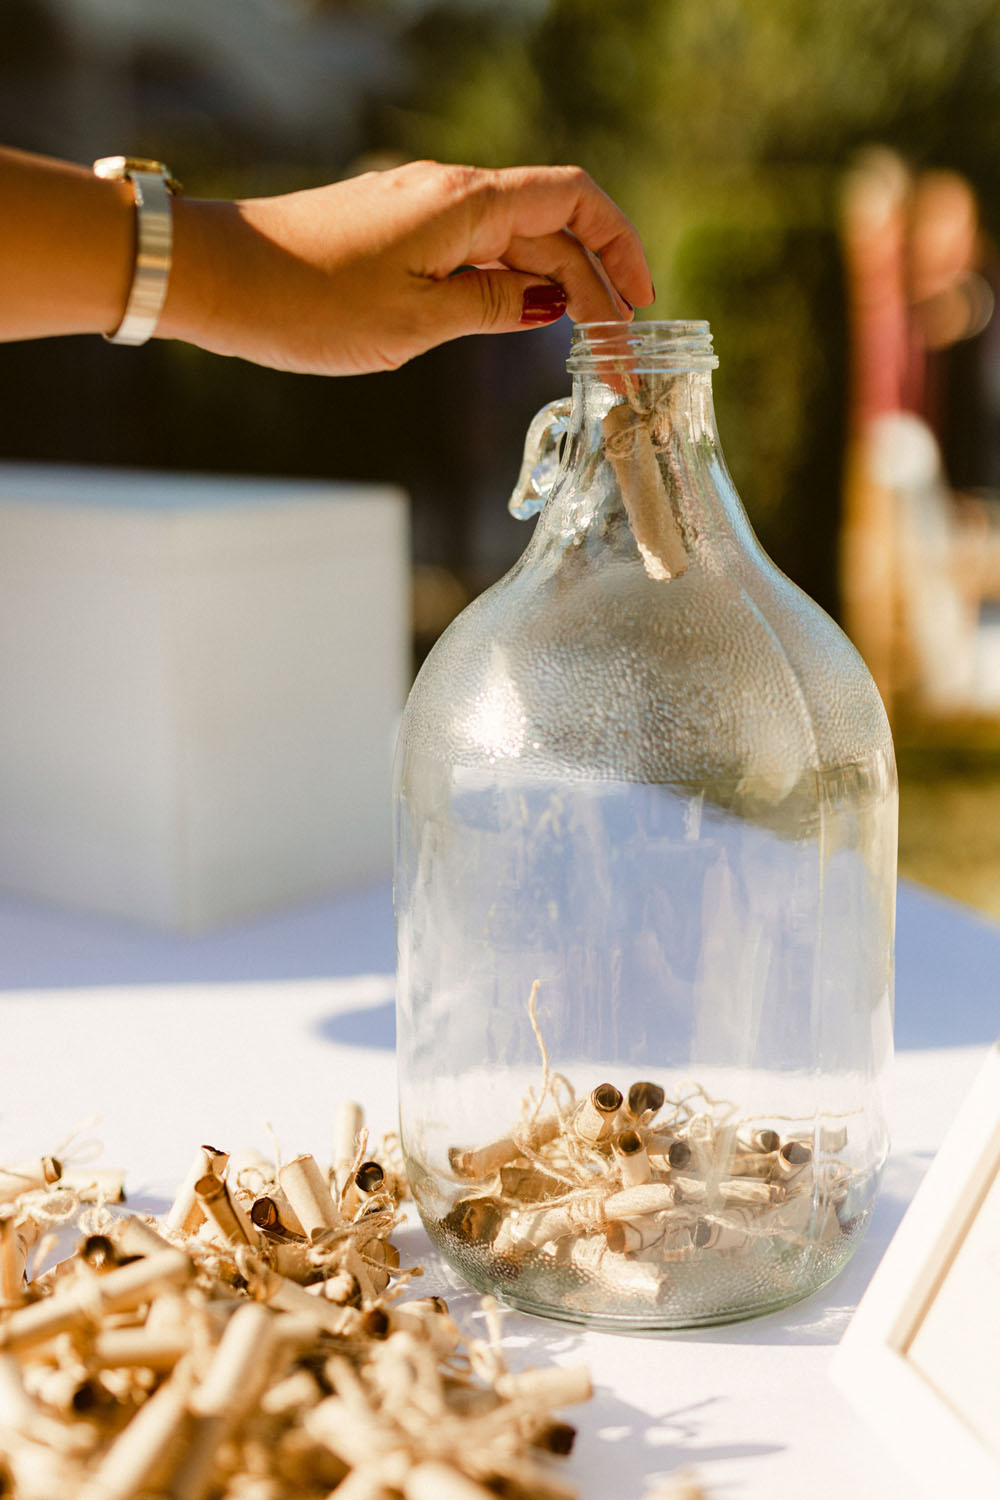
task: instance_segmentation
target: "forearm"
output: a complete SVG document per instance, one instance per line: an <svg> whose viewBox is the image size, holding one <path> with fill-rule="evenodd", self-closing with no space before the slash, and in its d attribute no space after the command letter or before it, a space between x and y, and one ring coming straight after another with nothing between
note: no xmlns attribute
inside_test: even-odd
<svg viewBox="0 0 1000 1500"><path fill-rule="evenodd" d="M118 326L130 287L134 259L135 213L131 184L103 181L85 167L0 148L0 340L14 340L63 334L108 332Z"/></svg>

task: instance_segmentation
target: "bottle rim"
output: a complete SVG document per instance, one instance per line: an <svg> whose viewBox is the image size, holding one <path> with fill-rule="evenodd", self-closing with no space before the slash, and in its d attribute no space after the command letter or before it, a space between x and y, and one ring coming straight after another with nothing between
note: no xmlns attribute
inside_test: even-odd
<svg viewBox="0 0 1000 1500"><path fill-rule="evenodd" d="M566 370L573 374L644 373L678 373L710 371L718 367L718 359L714 352L709 324L703 320L653 320L633 322L609 320L574 324Z"/></svg>

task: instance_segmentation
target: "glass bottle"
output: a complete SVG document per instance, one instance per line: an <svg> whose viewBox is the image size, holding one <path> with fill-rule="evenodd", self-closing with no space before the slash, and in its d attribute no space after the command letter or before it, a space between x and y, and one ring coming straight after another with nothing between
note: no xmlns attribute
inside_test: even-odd
<svg viewBox="0 0 1000 1500"><path fill-rule="evenodd" d="M396 888L401 1134L414 1195L429 1236L471 1284L527 1311L617 1329L658 1329L721 1322L775 1310L819 1288L845 1265L867 1222L888 1148L881 1087L891 1047L896 808L895 764L886 716L870 675L847 637L761 551L723 462L713 414L710 371L717 365L706 323L580 324L569 353L574 395L534 419L513 510L543 510L522 559L454 622L429 655L407 703L396 764Z"/></svg>

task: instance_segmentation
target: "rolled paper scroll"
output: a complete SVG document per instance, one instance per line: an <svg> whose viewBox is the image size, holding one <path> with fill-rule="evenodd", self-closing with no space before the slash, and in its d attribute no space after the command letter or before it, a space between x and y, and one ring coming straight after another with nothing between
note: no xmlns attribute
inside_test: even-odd
<svg viewBox="0 0 1000 1500"><path fill-rule="evenodd" d="M704 1179L686 1174L674 1173L671 1179L671 1185L674 1189L677 1201L683 1204L689 1203L698 1204L704 1203L708 1200L709 1192L708 1186Z"/></svg>
<svg viewBox="0 0 1000 1500"><path fill-rule="evenodd" d="M70 1189L84 1202L120 1203L125 1201L125 1172L117 1169L64 1168L59 1179L60 1188Z"/></svg>
<svg viewBox="0 0 1000 1500"><path fill-rule="evenodd" d="M327 1179L312 1155L303 1154L281 1167L279 1174L279 1183L306 1236L312 1238L326 1230L340 1228L343 1222L332 1197Z"/></svg>
<svg viewBox="0 0 1000 1500"><path fill-rule="evenodd" d="M105 1234L89 1234L79 1245L76 1252L77 1256L95 1270L107 1270L122 1262L116 1244Z"/></svg>
<svg viewBox="0 0 1000 1500"><path fill-rule="evenodd" d="M501 1191L506 1195L526 1203L538 1203L566 1192L569 1185L566 1181L533 1166L508 1165L500 1168Z"/></svg>
<svg viewBox="0 0 1000 1500"><path fill-rule="evenodd" d="M616 477L630 526L648 577L662 582L677 577L686 571L689 561L680 527L666 490L647 418L625 402L612 408L602 420L606 454Z"/></svg>
<svg viewBox="0 0 1000 1500"><path fill-rule="evenodd" d="M263 1257L271 1267L281 1275L304 1285L315 1280L318 1273L316 1265L309 1257L309 1244L302 1240L272 1240L264 1242Z"/></svg>
<svg viewBox="0 0 1000 1500"><path fill-rule="evenodd" d="M194 1186L196 1199L206 1217L218 1230L226 1242L233 1245L258 1245L259 1239L256 1231L245 1212L232 1196L225 1181L212 1174L207 1174L198 1180Z"/></svg>
<svg viewBox="0 0 1000 1500"><path fill-rule="evenodd" d="M550 1421L531 1433L531 1442L544 1451L565 1456L572 1451L576 1436L576 1428L568 1423L560 1421Z"/></svg>
<svg viewBox="0 0 1000 1500"><path fill-rule="evenodd" d="M637 1217L670 1209L676 1202L675 1186L669 1183L651 1183L628 1188L610 1195L604 1200L603 1209L607 1219Z"/></svg>
<svg viewBox="0 0 1000 1500"><path fill-rule="evenodd" d="M498 1457L492 1466L496 1472L491 1478L491 1494L499 1493L514 1496L528 1496L532 1500L578 1500L578 1491L575 1485L564 1482L553 1475L548 1467L511 1455ZM414 1500L408 1495L405 1500Z"/></svg>
<svg viewBox="0 0 1000 1500"><path fill-rule="evenodd" d="M400 1492L395 1484L390 1485L389 1480L383 1471L387 1461L377 1462L371 1461L350 1469L336 1487L339 1492L338 1500L397 1500Z"/></svg>
<svg viewBox="0 0 1000 1500"><path fill-rule="evenodd" d="M726 1205L751 1206L767 1206L784 1196L784 1190L780 1185L752 1177L734 1177L720 1181L717 1190L722 1200Z"/></svg>
<svg viewBox="0 0 1000 1500"><path fill-rule="evenodd" d="M166 1229L193 1234L204 1220L204 1212L195 1195L195 1184L206 1175L222 1176L229 1161L229 1154L209 1145L202 1145L197 1151L186 1176L178 1190L166 1220Z"/></svg>
<svg viewBox="0 0 1000 1500"><path fill-rule="evenodd" d="M341 1269L325 1279L322 1283L322 1294L328 1301L343 1306L358 1301L360 1294L360 1289L356 1277L345 1269Z"/></svg>
<svg viewBox="0 0 1000 1500"><path fill-rule="evenodd" d="M253 1408L270 1377L279 1348L273 1314L256 1302L243 1303L229 1320L202 1381L192 1391L187 1403L194 1420L188 1441L172 1476L162 1487L172 1500L201 1500L212 1484L212 1471L219 1448L247 1411Z"/></svg>
<svg viewBox="0 0 1000 1500"><path fill-rule="evenodd" d="M728 1170L731 1175L752 1178L768 1178L775 1174L777 1152L766 1152L750 1151L734 1155L728 1164Z"/></svg>
<svg viewBox="0 0 1000 1500"><path fill-rule="evenodd" d="M156 1290L167 1285L178 1285L190 1280L195 1274L194 1262L184 1252L171 1249L129 1264L102 1276L87 1277L85 1284L75 1281L46 1299L15 1311L0 1327L0 1349L18 1349L31 1346L81 1325L101 1315L139 1306Z"/></svg>
<svg viewBox="0 0 1000 1500"><path fill-rule="evenodd" d="M314 1375L306 1368L299 1368L266 1390L259 1401L262 1412L272 1416L290 1415L312 1407L321 1399L321 1390Z"/></svg>
<svg viewBox="0 0 1000 1500"><path fill-rule="evenodd" d="M136 1495L152 1488L171 1451L177 1445L187 1421L187 1400L191 1385L191 1368L185 1363L176 1370L144 1404L112 1444L80 1492L79 1500L133 1500Z"/></svg>
<svg viewBox="0 0 1000 1500"><path fill-rule="evenodd" d="M363 1261L365 1270L371 1283L371 1293L377 1296L385 1291L391 1279L391 1272L398 1268L400 1259L398 1249L388 1241L377 1238L366 1242L358 1247L358 1253Z"/></svg>
<svg viewBox="0 0 1000 1500"><path fill-rule="evenodd" d="M606 1230L606 1242L609 1249L616 1253L630 1254L649 1247L663 1239L666 1229L665 1216L661 1214L651 1214L631 1219L617 1219L608 1224Z"/></svg>
<svg viewBox="0 0 1000 1500"><path fill-rule="evenodd" d="M744 1151L754 1153L772 1154L777 1151L781 1144L780 1134L772 1129L758 1129L737 1132L737 1149Z"/></svg>
<svg viewBox="0 0 1000 1500"><path fill-rule="evenodd" d="M496 1237L504 1217L503 1207L496 1199L486 1196L457 1201L441 1223L446 1230L464 1240L481 1243L492 1243Z"/></svg>
<svg viewBox="0 0 1000 1500"><path fill-rule="evenodd" d="M479 1148L451 1148L448 1153L449 1165L458 1176L475 1180L482 1180L491 1176L501 1168L521 1155L521 1148L512 1137L506 1137Z"/></svg>
<svg viewBox="0 0 1000 1500"><path fill-rule="evenodd" d="M648 1181L651 1175L651 1165L642 1137L633 1129L620 1132L612 1142L622 1184L627 1187L640 1185Z"/></svg>
<svg viewBox="0 0 1000 1500"><path fill-rule="evenodd" d="M440 1298L432 1297L396 1303L389 1310L389 1334L406 1331L427 1342L439 1358L446 1358L454 1352L460 1340L460 1331Z"/></svg>
<svg viewBox="0 0 1000 1500"><path fill-rule="evenodd" d="M385 1182L385 1172L378 1162L371 1160L361 1163L356 1172L349 1179L345 1187L341 1192L341 1211L353 1217L372 1196L384 1190Z"/></svg>
<svg viewBox="0 0 1000 1500"><path fill-rule="evenodd" d="M561 1129L560 1120L553 1115L533 1121L522 1130L478 1148L451 1148L448 1153L450 1166L459 1176L482 1181L522 1155L525 1150L537 1151L553 1140Z"/></svg>
<svg viewBox="0 0 1000 1500"><path fill-rule="evenodd" d="M305 1232L301 1222L288 1200L286 1194L278 1187L272 1187L270 1192L257 1198L250 1208L250 1218L255 1227L270 1232L287 1233L305 1237Z"/></svg>
<svg viewBox="0 0 1000 1500"><path fill-rule="evenodd" d="M46 1188L59 1180L62 1175L62 1164L53 1157L47 1156L0 1166L0 1203L12 1201L24 1193Z"/></svg>
<svg viewBox="0 0 1000 1500"><path fill-rule="evenodd" d="M692 1242L697 1249L731 1250L744 1248L754 1238L750 1228L754 1221L751 1213L736 1209L723 1217L704 1218L697 1221L692 1232Z"/></svg>
<svg viewBox="0 0 1000 1500"><path fill-rule="evenodd" d="M508 1216L495 1238L495 1247L501 1254L508 1249L519 1252L561 1240L581 1231L581 1213L578 1205L562 1204L547 1208L528 1209Z"/></svg>
<svg viewBox="0 0 1000 1500"><path fill-rule="evenodd" d="M45 1413L25 1391L23 1367L20 1360L11 1354L2 1353L0 1357L0 1428L7 1457L12 1442L23 1440L45 1445L54 1451L63 1453L86 1452L92 1444L88 1435Z"/></svg>
<svg viewBox="0 0 1000 1500"><path fill-rule="evenodd" d="M88 1361L95 1369L132 1368L144 1368L159 1371L173 1368L192 1347L193 1331L178 1328L156 1332L146 1326L137 1328L111 1328L98 1333L88 1352Z"/></svg>
<svg viewBox="0 0 1000 1500"><path fill-rule="evenodd" d="M840 1162L823 1162L818 1169L818 1188L820 1196L837 1207L847 1199L850 1186L850 1171Z"/></svg>
<svg viewBox="0 0 1000 1500"><path fill-rule="evenodd" d="M239 1189L256 1197L262 1196L270 1191L276 1180L275 1165L260 1152L255 1150L246 1150L231 1158L228 1169L228 1179Z"/></svg>
<svg viewBox="0 0 1000 1500"><path fill-rule="evenodd" d="M321 1296L313 1295L302 1286L265 1267L258 1267L248 1278L252 1295L258 1300L281 1311L309 1321L315 1327L344 1338L350 1338L360 1333L361 1313L355 1308L331 1303Z"/></svg>
<svg viewBox="0 0 1000 1500"><path fill-rule="evenodd" d="M667 1155L669 1164L672 1169L682 1169L690 1165L692 1153L690 1145L685 1140L673 1140L668 1148Z"/></svg>
<svg viewBox="0 0 1000 1500"><path fill-rule="evenodd" d="M351 1100L345 1100L339 1105L335 1119L332 1168L335 1186L339 1192L346 1184L360 1148L360 1138L364 1123L364 1115L361 1105Z"/></svg>
<svg viewBox="0 0 1000 1500"><path fill-rule="evenodd" d="M0 1303L7 1308L17 1306L23 1301L27 1253L27 1248L24 1238L19 1232L13 1213L5 1212L0 1217Z"/></svg>
<svg viewBox="0 0 1000 1500"><path fill-rule="evenodd" d="M577 1136L589 1145L608 1138L615 1130L615 1118L623 1103L623 1095L612 1083L602 1083L592 1090L591 1094L582 1102L573 1118L572 1127Z"/></svg>
<svg viewBox="0 0 1000 1500"><path fill-rule="evenodd" d="M812 1148L807 1142L800 1140L789 1140L782 1145L775 1157L774 1172L776 1179L788 1182L807 1172L811 1167L813 1156Z"/></svg>
<svg viewBox="0 0 1000 1500"><path fill-rule="evenodd" d="M121 1256L149 1256L174 1247L146 1220L133 1213L115 1218L109 1229L109 1234ZM202 1216L199 1208L199 1221Z"/></svg>
<svg viewBox="0 0 1000 1500"><path fill-rule="evenodd" d="M271 1373L277 1348L276 1318L266 1307L256 1302L243 1302L228 1321L209 1368L193 1394L190 1403L192 1411L199 1415L224 1416L233 1420L253 1405Z"/></svg>
<svg viewBox="0 0 1000 1500"><path fill-rule="evenodd" d="M324 1399L306 1415L305 1424L307 1431L330 1448L341 1460L353 1468L362 1466L398 1445L398 1437L383 1425L367 1405L356 1405L337 1394Z"/></svg>
<svg viewBox="0 0 1000 1500"><path fill-rule="evenodd" d="M648 1135L646 1140L647 1152L658 1170L683 1170L691 1164L692 1150L688 1142L674 1133L655 1130Z"/></svg>
<svg viewBox="0 0 1000 1500"><path fill-rule="evenodd" d="M644 1116L650 1118L658 1112L665 1100L665 1090L658 1084L647 1081L637 1081L630 1086L627 1096L627 1111L635 1121Z"/></svg>
<svg viewBox="0 0 1000 1500"><path fill-rule="evenodd" d="M486 1488L451 1465L435 1460L415 1464L404 1476L402 1493L406 1500L488 1500L496 1494L495 1490Z"/></svg>
<svg viewBox="0 0 1000 1500"><path fill-rule="evenodd" d="M532 1369L518 1373L508 1373L497 1378L496 1387L498 1393L508 1399L516 1399L549 1409L586 1401L593 1394L589 1371L584 1365Z"/></svg>

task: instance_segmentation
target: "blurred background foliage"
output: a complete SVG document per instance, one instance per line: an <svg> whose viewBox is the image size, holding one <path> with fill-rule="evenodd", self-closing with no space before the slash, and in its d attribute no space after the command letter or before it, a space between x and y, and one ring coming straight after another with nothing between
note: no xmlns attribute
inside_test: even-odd
<svg viewBox="0 0 1000 1500"><path fill-rule="evenodd" d="M1000 7L995 0L844 0L836 6L804 6L800 0L552 0L551 4L430 6L414 23L407 39L414 68L407 106L389 105L377 113L380 144L415 154L500 165L514 161L579 161L621 202L643 233L658 291L656 316L709 318L721 359L716 385L720 425L731 469L765 546L806 589L836 612L836 544L845 418L845 325L837 225L840 177L857 149L875 140L897 148L913 165L944 164L967 174L997 224L1000 140L996 127L1000 62Z"/></svg>
<svg viewBox="0 0 1000 1500"><path fill-rule="evenodd" d="M838 202L846 169L872 142L893 148L911 168L944 167L963 173L977 194L984 229L1000 239L1000 0L845 0L818 6L796 0L232 0L5 0L0 68L0 136L12 144L83 160L118 151L163 157L196 195L276 192L419 156L492 165L577 161L622 204L644 236L659 297L649 316L710 319L721 363L715 387L728 463L763 543L783 568L835 614L848 404L848 340ZM419 642L422 650L465 600L509 567L525 538L503 510L530 415L567 385L562 363L569 331L563 326L532 334L462 340L392 374L331 381L282 375L165 344L127 352L82 339L0 348L0 457L398 480L413 496Z"/></svg>
<svg viewBox="0 0 1000 1500"><path fill-rule="evenodd" d="M1000 135L996 128L1000 49L1000 0L846 0L819 8L793 0L446 0L209 0L5 0L0 123L7 141L82 159L116 149L163 156L196 194L271 192L418 155L489 164L578 161L622 203L644 235L658 291L655 316L709 318L721 357L716 396L729 464L765 546L797 581L836 613L836 544L845 417L845 328L837 226L838 183L856 148L875 140L897 147L909 162L959 168L979 191L988 222L997 230ZM414 494L417 560L451 570L467 594L506 569L524 537L502 514L521 435L534 408L562 387L560 335L508 336L501 352L474 338L395 374L333 384L252 370L180 347L130 353L87 347L3 351L0 449L7 456L399 479Z"/></svg>

